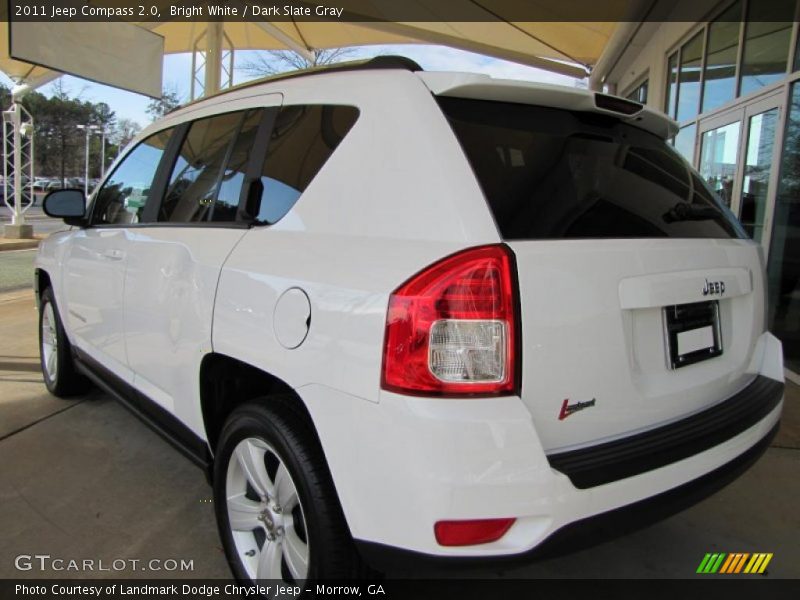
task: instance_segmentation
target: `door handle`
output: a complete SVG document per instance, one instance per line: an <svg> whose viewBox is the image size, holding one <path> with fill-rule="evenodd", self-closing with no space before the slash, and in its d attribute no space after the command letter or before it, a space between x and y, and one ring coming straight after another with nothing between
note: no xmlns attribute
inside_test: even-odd
<svg viewBox="0 0 800 600"><path fill-rule="evenodd" d="M99 253L100 258L104 258L105 259L118 261L124 259L124 251L117 249L110 249Z"/></svg>

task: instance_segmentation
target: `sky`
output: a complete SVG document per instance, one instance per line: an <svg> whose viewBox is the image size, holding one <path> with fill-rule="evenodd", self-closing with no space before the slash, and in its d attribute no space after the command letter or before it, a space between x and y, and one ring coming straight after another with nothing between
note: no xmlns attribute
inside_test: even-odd
<svg viewBox="0 0 800 600"><path fill-rule="evenodd" d="M414 60L426 70L442 70L484 73L499 78L507 78L575 86L577 82L574 78L511 62L452 48L440 46L403 44L354 47L345 60L353 60L388 54L406 56ZM145 127L151 120L145 111L150 99L138 94L94 83L72 76L64 76L63 80L70 94L80 96L83 100L107 103L119 118L131 119ZM191 54L166 55L164 59L163 82L166 89L176 90L182 102L190 100ZM236 66L253 59L254 51L242 51L235 54ZM234 83L240 83L250 78L241 68L234 68ZM48 96L53 94L51 83L38 90ZM5 75L0 74L0 80L7 85L12 84Z"/></svg>

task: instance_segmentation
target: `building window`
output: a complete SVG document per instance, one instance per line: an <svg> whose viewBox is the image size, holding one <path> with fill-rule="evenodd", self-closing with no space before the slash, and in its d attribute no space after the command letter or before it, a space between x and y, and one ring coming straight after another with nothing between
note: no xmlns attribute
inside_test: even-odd
<svg viewBox="0 0 800 600"><path fill-rule="evenodd" d="M734 99L736 90L736 66L738 54L740 29L740 21L742 9L741 2L737 1L714 22L710 24L709 30L703 81L703 96L701 112L705 113L718 107Z"/></svg>
<svg viewBox="0 0 800 600"><path fill-rule="evenodd" d="M740 95L745 95L785 78L795 6L795 0L781 0L777 2L748 2L747 17L740 81Z"/></svg>
<svg viewBox="0 0 800 600"><path fill-rule="evenodd" d="M646 79L637 86L629 93L625 96L626 98L642 104L646 104L647 102L649 81Z"/></svg>
<svg viewBox="0 0 800 600"><path fill-rule="evenodd" d="M673 142L675 148L689 163L693 163L695 140L697 127L694 123L680 129Z"/></svg>
<svg viewBox="0 0 800 600"><path fill-rule="evenodd" d="M800 84L795 83L792 89L784 138L780 175L776 198L768 265L770 312L770 329L782 340L786 365L795 372L800 371L800 260L800 165L800 146L795 142L800 136Z"/></svg>
<svg viewBox="0 0 800 600"><path fill-rule="evenodd" d="M680 71L678 77L678 91L676 119L680 122L693 118L698 115L699 109L701 68L703 45L703 32L702 30L681 47L680 60Z"/></svg>
<svg viewBox="0 0 800 600"><path fill-rule="evenodd" d="M798 38L796 45L794 58L793 69L795 71L800 70L800 35Z"/></svg>
<svg viewBox="0 0 800 600"><path fill-rule="evenodd" d="M665 100L665 112L670 116L674 118L677 104L677 88L678 66L678 53L677 51L669 57L667 68L668 78L666 95Z"/></svg>

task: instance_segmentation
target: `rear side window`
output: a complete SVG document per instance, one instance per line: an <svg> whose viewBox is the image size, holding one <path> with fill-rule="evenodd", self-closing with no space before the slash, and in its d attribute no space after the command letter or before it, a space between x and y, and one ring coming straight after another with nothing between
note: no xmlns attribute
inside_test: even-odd
<svg viewBox="0 0 800 600"><path fill-rule="evenodd" d="M263 112L259 110L247 111L223 114L193 122L182 144L174 165L164 199L160 208L158 220L164 222L232 222L236 220L241 189L250 153Z"/></svg>
<svg viewBox="0 0 800 600"><path fill-rule="evenodd" d="M736 220L690 166L665 142L653 135L611 117L519 104L439 97L439 102L470 163L483 190L502 236L507 239L652 238L737 238L745 236Z"/></svg>
<svg viewBox="0 0 800 600"><path fill-rule="evenodd" d="M174 128L170 128L150 136L139 144L127 155L106 180L96 196L92 213L92 223L98 225L108 224L119 225L139 224L146 203L150 195L150 190L164 152Z"/></svg>
<svg viewBox="0 0 800 600"><path fill-rule="evenodd" d="M272 132L261 178L263 189L257 220L262 223L271 224L276 222L288 212L324 165L358 118L358 109L347 106L308 105L304 106L284 106L279 110Z"/></svg>

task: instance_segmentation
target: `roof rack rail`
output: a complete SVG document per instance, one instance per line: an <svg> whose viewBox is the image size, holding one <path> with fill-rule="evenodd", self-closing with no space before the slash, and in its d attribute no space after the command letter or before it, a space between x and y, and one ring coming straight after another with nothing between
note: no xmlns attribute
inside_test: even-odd
<svg viewBox="0 0 800 600"><path fill-rule="evenodd" d="M319 74L359 70L388 69L405 70L414 72L424 70L418 63L407 57L396 55L381 55L368 59L345 62L307 68L269 76L248 81L225 89L215 94L199 98L182 105L169 112L172 113L207 99L224 95L231 92L266 83Z"/></svg>

